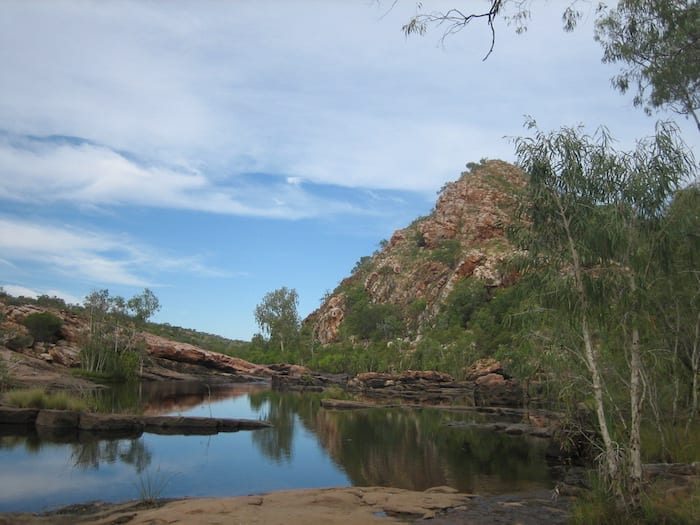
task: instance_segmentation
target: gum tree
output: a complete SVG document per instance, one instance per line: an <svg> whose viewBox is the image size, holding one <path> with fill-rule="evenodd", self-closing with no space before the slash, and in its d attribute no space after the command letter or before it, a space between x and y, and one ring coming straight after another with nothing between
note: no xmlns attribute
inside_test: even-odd
<svg viewBox="0 0 700 525"><path fill-rule="evenodd" d="M282 288L269 292L264 296L262 302L256 306L254 314L256 321L263 333L272 341L279 344L281 353L285 354L285 346L296 339L299 335L300 321L297 309L299 299L296 289Z"/></svg>
<svg viewBox="0 0 700 525"><path fill-rule="evenodd" d="M635 89L634 104L644 108L649 115L652 109L665 108L692 118L700 132L700 120L698 114L700 110L700 5L697 0L619 0L615 8L602 11L602 15L596 20L596 40L602 45L604 52L603 62L620 64L623 70L612 79L613 86L623 93Z"/></svg>
<svg viewBox="0 0 700 525"><path fill-rule="evenodd" d="M522 210L526 223L519 231L519 244L528 252L531 262L530 270L546 274L546 305L566 322L558 327L561 344L585 365L602 449L601 457L602 473L613 490L620 507L635 510L641 506L642 473L641 450L641 420L646 391L645 358L653 354L647 333L652 310L650 299L654 259L663 256L664 239L663 218L671 198L681 183L695 177L695 164L678 138L676 127L660 123L654 137L639 141L635 150L630 152L615 151L607 130L601 129L589 136L580 128L565 128L549 133L541 132L531 120L528 124L535 136L515 139L519 164L529 176L529 196ZM617 389L626 392L627 402L625 408L609 393ZM613 425L614 416L623 424Z"/></svg>

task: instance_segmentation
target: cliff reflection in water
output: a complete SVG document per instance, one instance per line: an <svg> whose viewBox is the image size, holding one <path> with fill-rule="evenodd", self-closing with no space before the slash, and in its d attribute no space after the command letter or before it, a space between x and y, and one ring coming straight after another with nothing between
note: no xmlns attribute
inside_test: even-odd
<svg viewBox="0 0 700 525"><path fill-rule="evenodd" d="M295 424L316 435L319 443L330 455L333 460L349 477L355 486L388 486L418 490L444 485L468 492L497 493L509 490L520 490L550 484L550 474L545 461L546 440L521 436L511 436L482 430L446 427L445 423L453 421L471 421L481 416L431 409L368 409L343 411L322 409L319 397L265 391L251 394L250 401L253 408L262 410L261 415L273 424L273 428L254 433L253 441L262 453L276 461L292 461Z"/></svg>
<svg viewBox="0 0 700 525"><path fill-rule="evenodd" d="M134 384L128 383L90 392L91 403L100 413L124 413L150 415L159 415L184 412L195 407L202 406L219 401L248 395L249 393L267 389L267 384L208 384L203 382L171 381L149 382Z"/></svg>

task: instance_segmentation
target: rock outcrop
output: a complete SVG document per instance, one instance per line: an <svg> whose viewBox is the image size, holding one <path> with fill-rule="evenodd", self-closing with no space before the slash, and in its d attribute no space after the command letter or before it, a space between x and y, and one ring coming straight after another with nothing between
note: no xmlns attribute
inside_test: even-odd
<svg viewBox="0 0 700 525"><path fill-rule="evenodd" d="M199 366L218 371L234 374L240 380L251 380L271 377L272 372L268 367L251 363L242 359L215 352L208 351L190 344L172 341L152 334L144 333L143 336L149 356L176 362Z"/></svg>
<svg viewBox="0 0 700 525"><path fill-rule="evenodd" d="M316 338L322 345L338 341L341 326L346 317L344 291L349 285L362 284L372 303L388 303L404 307L420 302L426 305L415 319L408 314L403 320L405 325L417 333L439 313L442 304L457 282L471 276L481 279L486 285L495 287L508 284L513 277L500 271L501 263L515 252L505 235L505 229L511 223L522 191L526 183L525 174L513 165L500 161L485 161L455 182L447 184L441 192L433 212L428 216L417 220L407 228L395 232L382 250L369 257L366 267L344 280L319 309L312 313L304 322L312 327ZM410 312L411 308L401 308L405 312Z"/></svg>
<svg viewBox="0 0 700 525"><path fill-rule="evenodd" d="M473 404L473 383L458 381L448 374L432 371L415 371L409 370L398 374L378 373L374 372L359 374L348 382L347 390L359 396L372 399L391 400L398 400L420 404L433 404L454 403Z"/></svg>

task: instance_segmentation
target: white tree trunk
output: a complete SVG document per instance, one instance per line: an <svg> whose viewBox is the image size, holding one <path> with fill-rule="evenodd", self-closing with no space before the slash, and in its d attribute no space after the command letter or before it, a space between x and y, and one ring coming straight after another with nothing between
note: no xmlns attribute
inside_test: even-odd
<svg viewBox="0 0 700 525"><path fill-rule="evenodd" d="M630 507L635 508L640 508L641 504L642 476L641 445L641 426L643 397L642 366L639 331L635 325L632 330L631 340L630 371L630 406L631 412L629 444L630 478Z"/></svg>

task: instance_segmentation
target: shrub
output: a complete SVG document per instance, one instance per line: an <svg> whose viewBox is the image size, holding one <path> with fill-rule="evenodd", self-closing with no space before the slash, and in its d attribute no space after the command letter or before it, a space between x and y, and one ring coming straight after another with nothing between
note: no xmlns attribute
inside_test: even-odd
<svg viewBox="0 0 700 525"><path fill-rule="evenodd" d="M448 327L454 327L467 328L474 312L485 305L490 300L489 291L480 280L473 278L468 278L457 283L446 300L443 313L444 319Z"/></svg>
<svg viewBox="0 0 700 525"><path fill-rule="evenodd" d="M451 268L455 268L460 259L461 251L461 245L459 241L455 239L450 239L441 242L437 248L433 251L432 256L433 259L446 265Z"/></svg>
<svg viewBox="0 0 700 525"><path fill-rule="evenodd" d="M29 315L24 319L23 324L29 331L36 342L50 342L59 336L61 327L63 323L62 319L48 312L42 312L40 313L34 313Z"/></svg>

